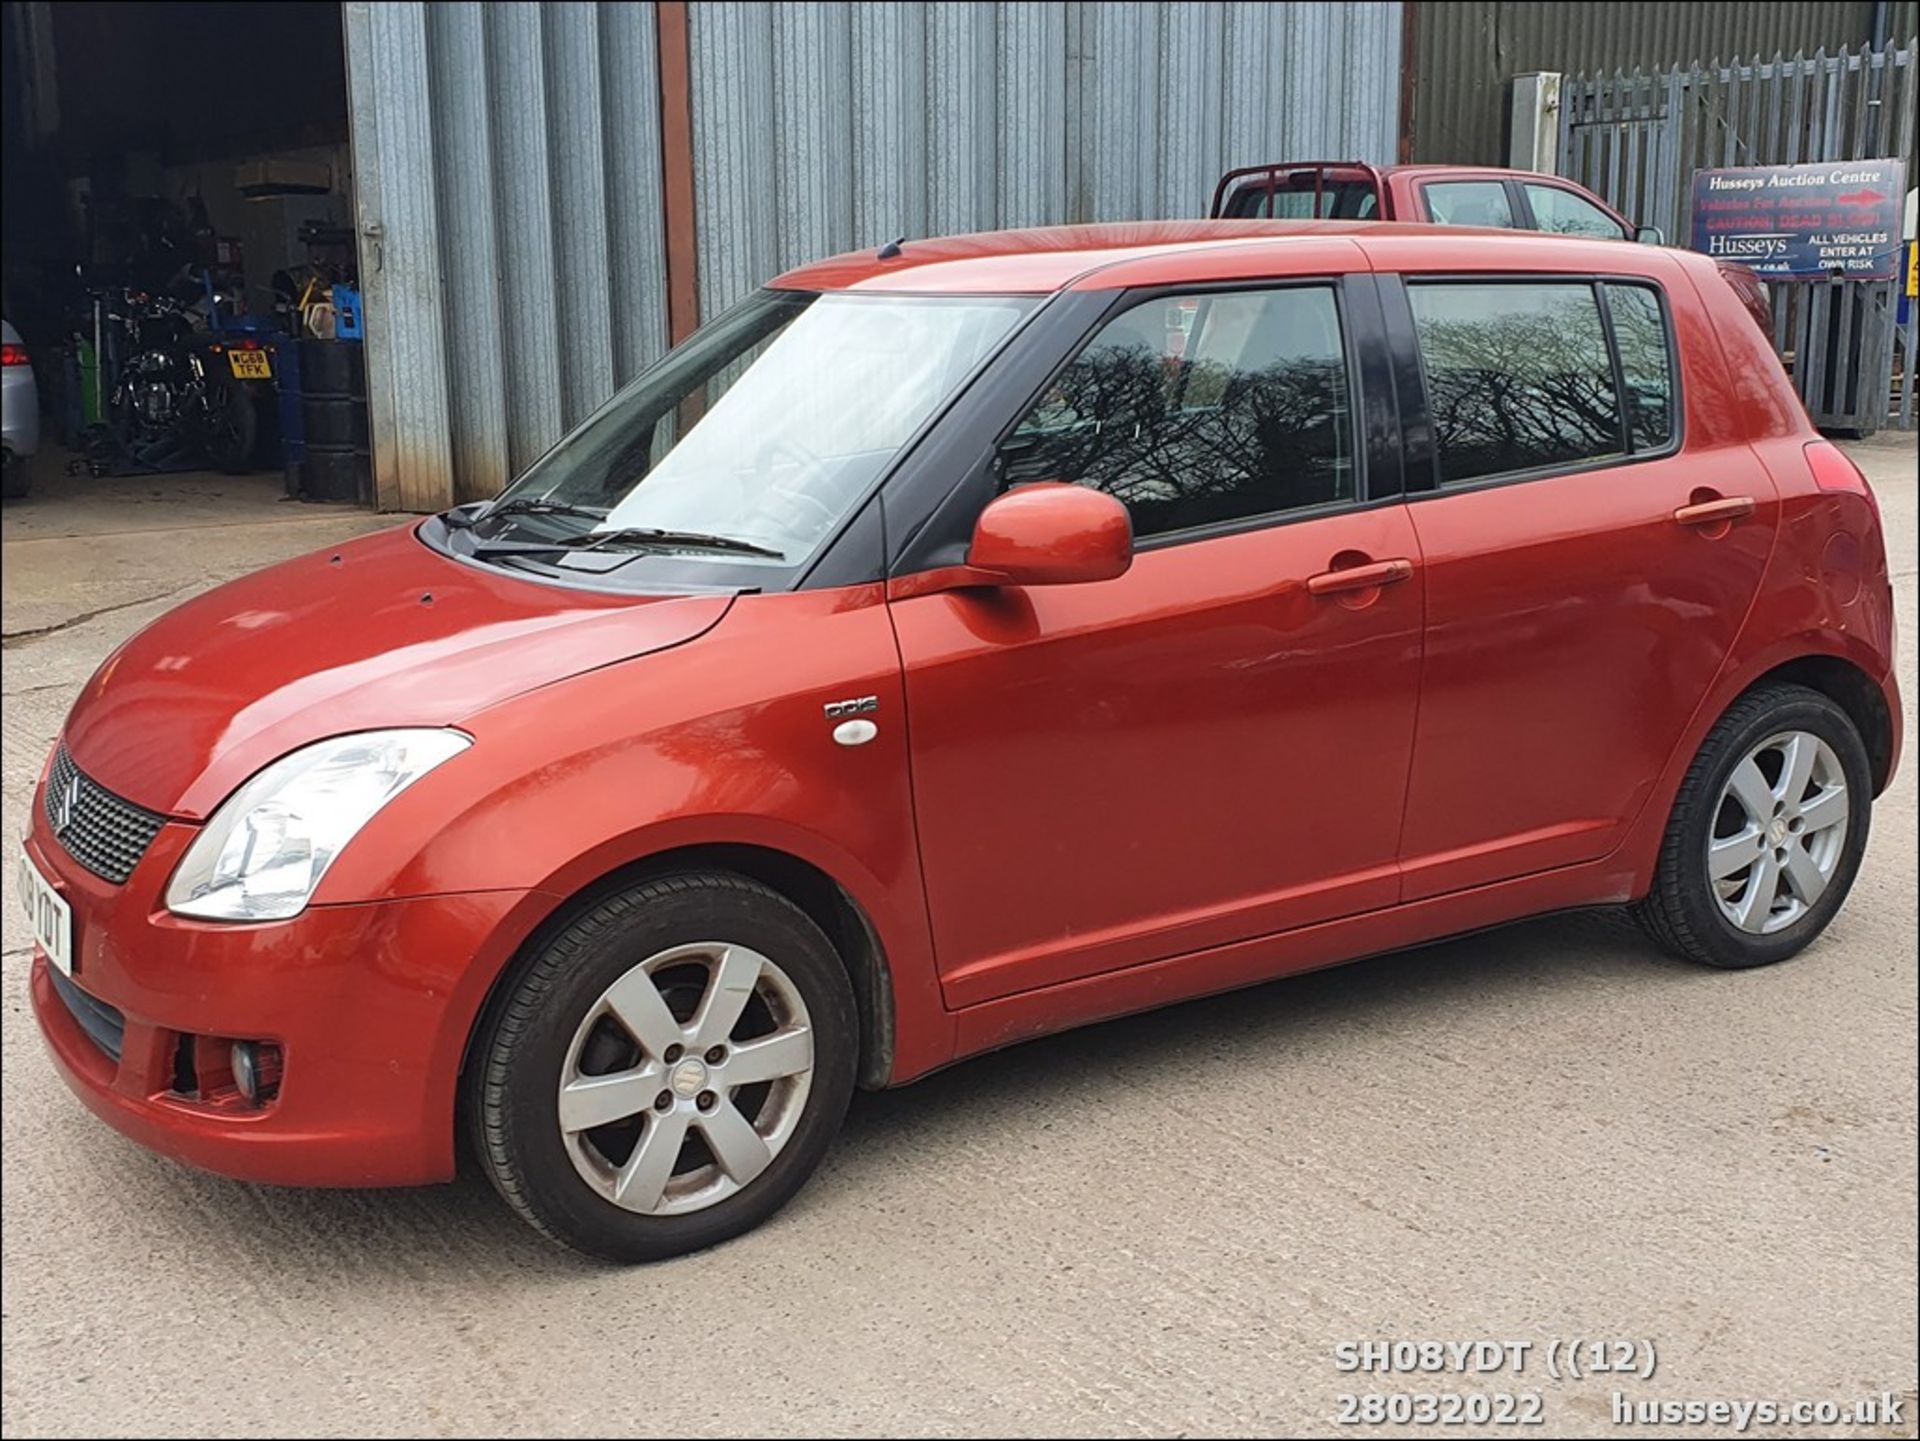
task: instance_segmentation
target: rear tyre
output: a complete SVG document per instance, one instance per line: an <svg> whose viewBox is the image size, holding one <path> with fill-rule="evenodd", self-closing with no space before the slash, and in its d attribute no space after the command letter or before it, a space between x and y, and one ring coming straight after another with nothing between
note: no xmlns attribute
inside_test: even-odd
<svg viewBox="0 0 1920 1441"><path fill-rule="evenodd" d="M699 872L661 876L608 896L573 919L534 952L485 1021L469 1064L467 1110L476 1152L498 1192L521 1216L550 1238L591 1255L624 1263L657 1260L714 1245L756 1226L785 1204L813 1172L837 1133L855 1084L858 1040L854 997L846 971L824 934L803 912L765 885L726 872Z"/></svg>
<svg viewBox="0 0 1920 1441"><path fill-rule="evenodd" d="M260 421L253 398L244 386L235 384L217 387L207 396L208 414L207 450L209 459L216 468L226 474L241 474L252 470L259 440Z"/></svg>
<svg viewBox="0 0 1920 1441"><path fill-rule="evenodd" d="M31 480L25 460L8 449L0 453L0 495L7 499L22 499L30 493Z"/></svg>
<svg viewBox="0 0 1920 1441"><path fill-rule="evenodd" d="M1872 786L1867 750L1849 716L1828 697L1799 685L1766 685L1736 701L1705 740L1676 797L1649 896L1634 911L1651 938L1681 958L1723 968L1748 968L1787 960L1818 938L1844 901L1854 881L1868 836Z"/></svg>

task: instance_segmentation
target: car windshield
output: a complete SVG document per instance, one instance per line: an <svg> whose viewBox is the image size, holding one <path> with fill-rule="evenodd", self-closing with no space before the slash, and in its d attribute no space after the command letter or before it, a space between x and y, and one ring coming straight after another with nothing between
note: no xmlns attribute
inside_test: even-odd
<svg viewBox="0 0 1920 1441"><path fill-rule="evenodd" d="M771 568L803 566L831 540L911 437L972 374L1037 302L1027 298L825 294L763 289L672 351L551 449L467 528L461 548L481 559L602 570L613 562L646 573L649 560Z"/></svg>

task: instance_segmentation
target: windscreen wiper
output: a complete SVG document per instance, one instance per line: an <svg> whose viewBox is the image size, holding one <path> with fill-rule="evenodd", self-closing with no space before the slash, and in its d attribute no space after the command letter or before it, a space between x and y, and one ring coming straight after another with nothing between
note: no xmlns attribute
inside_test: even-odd
<svg viewBox="0 0 1920 1441"><path fill-rule="evenodd" d="M755 543L731 537L695 532L643 527L626 527L542 541L478 541L471 552L477 557L512 554L559 554L614 550L636 550L683 548L749 555L784 561L784 553Z"/></svg>
<svg viewBox="0 0 1920 1441"><path fill-rule="evenodd" d="M604 508L587 507L540 497L525 497L491 503L476 509L470 506L457 507L443 514L443 520L451 529L470 529L478 522L498 517L539 514L565 516L596 521L604 519L609 512Z"/></svg>
<svg viewBox="0 0 1920 1441"><path fill-rule="evenodd" d="M477 519L517 515L555 515L594 520L604 519L609 513L607 508L586 506L539 497L526 497L497 502L481 514Z"/></svg>

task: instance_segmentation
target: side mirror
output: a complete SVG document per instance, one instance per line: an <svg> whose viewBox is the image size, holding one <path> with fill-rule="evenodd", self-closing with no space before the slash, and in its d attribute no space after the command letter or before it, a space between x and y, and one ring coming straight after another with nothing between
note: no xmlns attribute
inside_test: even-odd
<svg viewBox="0 0 1920 1441"><path fill-rule="evenodd" d="M1133 555L1131 523L1124 506L1111 495L1071 483L1047 482L1021 486L994 499L981 512L968 553L967 565L983 582L1014 585L1073 584L1117 578L1128 570Z"/></svg>
<svg viewBox="0 0 1920 1441"><path fill-rule="evenodd" d="M1664 233L1658 226L1643 226L1636 228L1634 238L1637 243L1656 246L1663 246L1667 243Z"/></svg>

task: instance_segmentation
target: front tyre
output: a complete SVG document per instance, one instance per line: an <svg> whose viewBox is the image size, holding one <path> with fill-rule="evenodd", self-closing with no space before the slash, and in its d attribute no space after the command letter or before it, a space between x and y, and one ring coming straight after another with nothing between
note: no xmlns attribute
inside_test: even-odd
<svg viewBox="0 0 1920 1441"><path fill-rule="evenodd" d="M1737 700L1705 740L1676 797L1650 895L1637 908L1638 919L1655 940L1680 957L1723 968L1748 968L1788 959L1823 932L1853 885L1868 836L1872 787L1867 749L1849 716L1828 697L1805 687L1782 684L1763 687Z"/></svg>
<svg viewBox="0 0 1920 1441"><path fill-rule="evenodd" d="M577 916L533 954L483 1026L469 1070L468 1109L477 1151L496 1188L514 1209L547 1236L589 1254L622 1262L657 1260L713 1245L758 1225L795 1194L825 1154L844 1116L855 1082L858 1040L854 997L845 969L824 935L804 913L768 887L728 872L660 876L611 895Z"/></svg>

